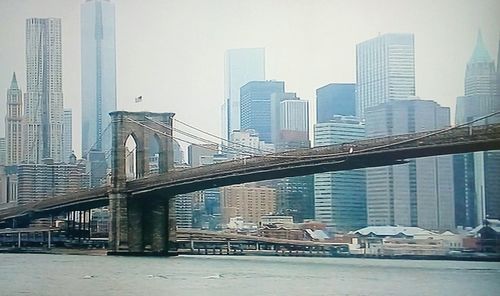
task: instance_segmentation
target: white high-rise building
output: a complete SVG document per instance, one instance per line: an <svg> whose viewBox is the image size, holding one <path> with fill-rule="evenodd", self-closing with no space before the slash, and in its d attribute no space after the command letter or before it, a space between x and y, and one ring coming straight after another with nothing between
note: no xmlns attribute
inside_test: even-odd
<svg viewBox="0 0 500 296"><path fill-rule="evenodd" d="M301 141L308 141L309 127L309 106L308 101L304 100L294 99L296 100L285 100L280 103L280 129L281 137L282 141L288 142Z"/></svg>
<svg viewBox="0 0 500 296"><path fill-rule="evenodd" d="M414 50L414 34L390 33L363 42L356 45L356 75L357 79L356 94L356 113L358 117L364 118L366 108L374 106L386 102L392 98L400 99L415 96L415 73Z"/></svg>
<svg viewBox="0 0 500 296"><path fill-rule="evenodd" d="M222 118L225 122L223 124L223 137L229 139L231 131L240 129L240 88L247 83L251 81L261 81L265 80L265 52L264 48L243 48L241 49L231 49L226 51L225 58L225 100L223 108L223 114Z"/></svg>
<svg viewBox="0 0 500 296"><path fill-rule="evenodd" d="M242 131L236 130L230 133L230 142L227 148L228 156L235 158L239 158L257 155L273 153L274 151L274 144L268 144L263 141L261 141L258 134L255 130L249 129L250 130Z"/></svg>
<svg viewBox="0 0 500 296"><path fill-rule="evenodd" d="M28 18L26 22L26 59L27 91L24 97L24 114L22 127L23 131L23 160L28 163L41 163L42 159L52 159L56 162L61 162L63 158L63 104L62 81L62 54L61 31L61 18Z"/></svg>
<svg viewBox="0 0 500 296"><path fill-rule="evenodd" d="M366 168L367 208L368 225L391 225L416 226L427 229L436 229L443 230L455 228L453 174L453 163L451 155L413 159L406 164L371 168ZM366 137L380 137L434 130L450 126L450 108L439 106L435 101L414 99L416 100L394 100L366 109Z"/></svg>
<svg viewBox="0 0 500 296"><path fill-rule="evenodd" d="M281 117L280 110L280 102L287 100L299 100L295 93L289 92L278 92L271 94L271 104L270 108L271 112L271 137L272 143L279 143Z"/></svg>
<svg viewBox="0 0 500 296"><path fill-rule="evenodd" d="M87 154L92 150L100 152L105 152L111 149L111 129L106 130L111 120L109 113L117 109L116 86L116 60L115 37L115 4L109 0L86 0L81 6L81 80L82 84L81 91L82 113L82 157L87 158Z"/></svg>
<svg viewBox="0 0 500 296"><path fill-rule="evenodd" d="M7 114L5 119L6 123L6 133L5 131L6 139L6 164L9 165L21 163L22 157L22 92L17 83L15 72L12 78L11 84L7 92Z"/></svg>

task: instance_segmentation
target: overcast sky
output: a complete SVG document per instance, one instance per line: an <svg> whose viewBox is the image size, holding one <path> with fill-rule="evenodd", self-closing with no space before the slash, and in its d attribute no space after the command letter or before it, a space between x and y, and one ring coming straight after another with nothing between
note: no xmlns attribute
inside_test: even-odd
<svg viewBox="0 0 500 296"><path fill-rule="evenodd" d="M223 102L224 86L224 53L227 48L264 47L266 51L266 79L284 80L286 89L311 102L311 121L315 120L315 89L332 82L355 82L355 44L386 32L407 32L415 34L416 67L416 92L422 98L435 100L440 104L454 109L456 97L462 95L465 65L473 50L478 29L482 31L484 39L491 56L496 60L500 29L500 0L396 0L374 1L300 0L144 0L116 0L117 82L118 108L129 110L145 110L176 113L176 118L220 135L220 107ZM0 102L1 127L0 136L4 134L3 121L6 92L14 70L17 74L20 86L25 92L25 19L31 17L62 17L63 45L63 86L65 107L73 108L74 151L80 152L80 0L0 0L0 89L4 90ZM141 95L145 98L141 104L134 104L134 98Z"/></svg>

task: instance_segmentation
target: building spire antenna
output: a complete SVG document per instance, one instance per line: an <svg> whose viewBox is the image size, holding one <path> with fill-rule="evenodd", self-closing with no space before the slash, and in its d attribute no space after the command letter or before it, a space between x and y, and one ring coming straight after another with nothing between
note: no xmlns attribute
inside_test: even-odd
<svg viewBox="0 0 500 296"><path fill-rule="evenodd" d="M468 63L485 62L490 62L491 58L489 53L485 46L481 31L479 28L478 30L475 47L474 48L473 53Z"/></svg>
<svg viewBox="0 0 500 296"><path fill-rule="evenodd" d="M15 72L13 72L12 81L11 79L10 89L19 89L16 76Z"/></svg>

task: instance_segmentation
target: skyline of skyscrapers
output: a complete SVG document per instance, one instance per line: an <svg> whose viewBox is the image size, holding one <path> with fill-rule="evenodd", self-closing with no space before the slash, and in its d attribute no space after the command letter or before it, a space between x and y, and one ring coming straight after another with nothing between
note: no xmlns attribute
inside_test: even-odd
<svg viewBox="0 0 500 296"><path fill-rule="evenodd" d="M402 99L411 97L416 95L415 84L415 61L414 38L413 34L397 33L388 33L362 42L356 45L356 115L364 119L365 109L386 102L390 99Z"/></svg>
<svg viewBox="0 0 500 296"><path fill-rule="evenodd" d="M111 148L111 132L105 132L111 120L109 113L117 109L116 86L116 56L115 33L115 4L109 0L89 0L81 3L81 84L82 128L81 132L82 140L82 157L87 158L88 153L92 150L106 152Z"/></svg>
<svg viewBox="0 0 500 296"><path fill-rule="evenodd" d="M415 99L414 38L412 34L386 34L358 44L356 50L358 63L357 67L358 85L351 83L333 83L317 89L317 119L319 123L326 122L335 117L336 112L351 113L353 109L364 115L367 106L380 98L387 103L392 99L411 100ZM300 100L295 93L285 93L283 81L267 81L263 80L250 80L238 89L239 130L249 129L254 131L268 143L275 143L278 150L306 147L304 143L309 142L308 101ZM92 124L96 125L96 140L101 152L105 150L103 143L98 140L102 135L105 127L100 120L108 117L106 111L98 110L102 104L105 96L103 72L110 67L101 64L109 48L104 45L106 37L106 19L107 7L112 7L113 17L113 72L116 76L114 50L114 3L106 0L89 0L82 4L82 115L85 108L92 105L98 114ZM465 98L487 97L477 106L476 102L464 98L464 103L470 102L470 109L465 108L464 114L458 112L459 106L463 112L464 107L457 102L457 121L462 122L478 116L489 110L497 108L498 100L498 76L494 62L489 56L479 34L477 45L467 67L467 73L465 79ZM484 196L475 195L475 201L478 205L474 212L474 217L486 217L489 208L496 207L497 199L488 199L485 193L487 187L493 188L494 178L488 180L489 172L488 164L496 165L497 155L493 152L481 152L473 154L475 174L482 167L481 180L476 176L474 180L474 192L483 192ZM84 65L90 64L85 62L84 45L84 24L92 24L93 58L96 63L92 73L96 104L85 104L84 97ZM230 83L240 70L235 64L243 64L236 54L230 54L237 51L256 54L253 65L263 65L255 67L254 72L264 74L265 66L264 48L249 49L229 50L226 54L226 78ZM40 114L40 135L45 131L51 136L59 130L57 125L45 124L51 111L49 101L45 100L52 92L44 92L43 88L38 98L39 106L30 105L32 113ZM410 223L427 220L429 227L443 227L450 222L431 215L420 217L419 214L425 213L425 209L414 209L418 194L410 197ZM66 161L71 151L71 146L67 147L70 122L70 114L65 109L62 126L62 152L61 161L51 157L55 162ZM228 116L227 127L235 116L230 107L237 99L226 98L228 107L222 116ZM61 32L60 23L50 24L46 34L54 34L57 46L57 34ZM36 155L40 160L46 151L44 147L53 147L52 141L41 141L41 152ZM410 174L417 174L418 160L410 163ZM55 54L46 59L56 63L60 57ZM41 81L46 81L49 72L38 74ZM26 91L25 102L33 101L36 96L31 96ZM90 129L82 127L82 152L85 156L83 145L83 134ZM116 110L116 85L113 81L114 102ZM269 89L259 87L261 83L269 83ZM358 106L351 104L351 98L357 98ZM28 40L29 32L27 23L27 58L29 45ZM298 187L297 193L304 193L304 187ZM48 85L44 88L52 88L57 90L57 86ZM476 115L471 115L475 107L478 111ZM438 212L446 212L438 205ZM448 161L444 164L436 162L444 167L448 165ZM408 132L420 130L408 128ZM283 84L275 89L273 85ZM294 191L290 186L285 190ZM378 80L386 80L379 85ZM231 135L229 127L226 135ZM301 144L289 144L295 141ZM432 202L427 200L419 204ZM482 68L481 63L488 66ZM62 91L60 97L62 107ZM410 117L417 115L408 113ZM340 108L335 110L334 105ZM415 185L409 182L410 187Z"/></svg>
<svg viewBox="0 0 500 296"><path fill-rule="evenodd" d="M24 95L23 137L23 161L30 163L40 163L44 159L52 159L56 162L61 162L63 158L63 104L62 81L62 54L61 31L61 18L28 18L26 22L26 74L27 90Z"/></svg>

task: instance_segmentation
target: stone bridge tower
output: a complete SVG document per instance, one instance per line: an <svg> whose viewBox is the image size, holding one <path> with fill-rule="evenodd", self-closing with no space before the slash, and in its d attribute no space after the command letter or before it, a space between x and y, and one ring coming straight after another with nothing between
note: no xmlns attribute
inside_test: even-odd
<svg viewBox="0 0 500 296"><path fill-rule="evenodd" d="M110 222L109 243L109 254L115 254L124 252L131 253L140 253L149 252L165 256L170 251L175 251L175 230L176 226L175 217L175 209L173 196L160 196L150 193L133 195L127 192L126 165L126 142L130 135L136 142L136 178L146 177L150 174L149 163L150 152L153 145L152 141L156 141L159 154L158 166L160 174L173 169L173 142L172 137L173 113L132 112L122 111L110 112L112 126L111 187L109 195Z"/></svg>

